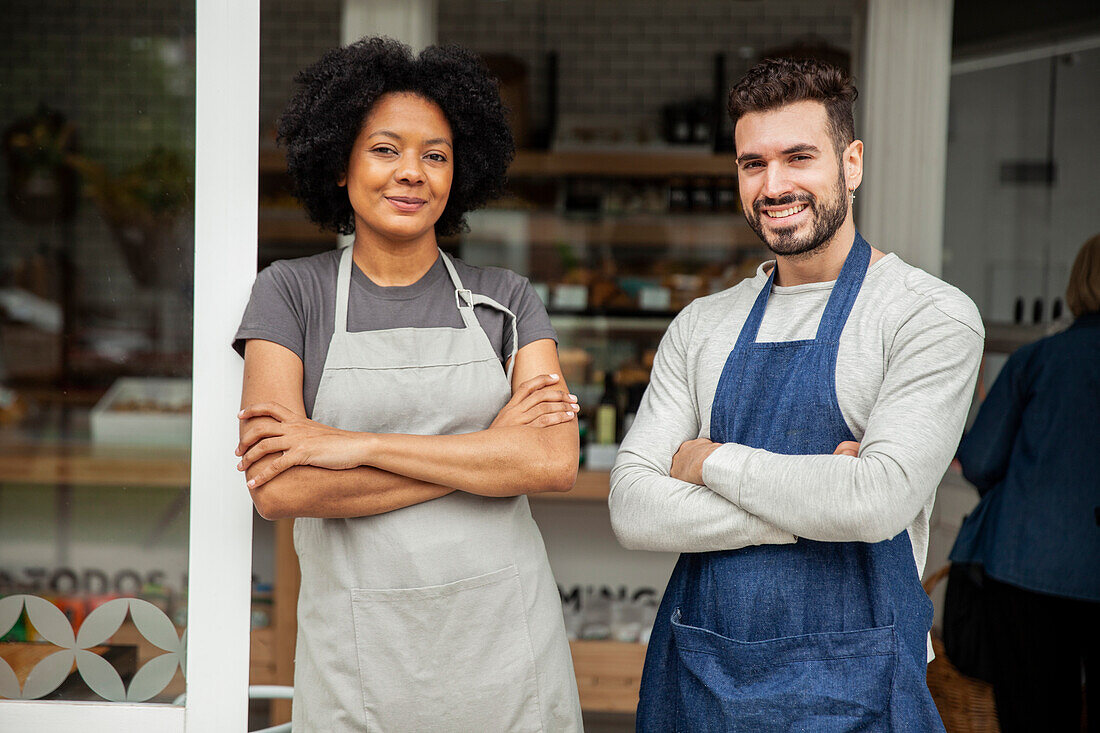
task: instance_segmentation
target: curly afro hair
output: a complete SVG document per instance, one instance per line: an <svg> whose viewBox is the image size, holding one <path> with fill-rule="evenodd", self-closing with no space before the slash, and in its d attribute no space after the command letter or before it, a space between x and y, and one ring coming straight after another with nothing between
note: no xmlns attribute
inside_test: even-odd
<svg viewBox="0 0 1100 733"><path fill-rule="evenodd" d="M297 198L303 203L311 220L323 227L345 235L354 232L354 214L346 189L336 183L346 172L353 145L373 105L385 94L397 92L413 93L439 106L451 126L454 146L454 174L448 202L434 229L438 236L453 235L465 229L464 215L503 193L506 170L514 155L514 143L495 81L475 54L456 46L430 46L415 57L408 46L388 38L368 37L348 46L332 50L296 76L299 86L278 122L278 141L286 147L288 166Z"/></svg>

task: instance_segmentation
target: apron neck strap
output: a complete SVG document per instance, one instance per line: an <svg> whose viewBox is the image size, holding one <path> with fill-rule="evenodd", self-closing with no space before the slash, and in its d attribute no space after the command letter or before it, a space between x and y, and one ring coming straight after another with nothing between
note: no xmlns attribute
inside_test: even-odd
<svg viewBox="0 0 1100 733"><path fill-rule="evenodd" d="M507 365L507 379L511 386L515 355L518 350L518 339L517 320L513 312L506 307L488 296L478 293L473 293L464 287L449 256L440 249L440 255L455 287L456 304L466 327L482 329L474 313L474 306L481 305L491 307L503 313L511 321L512 339L512 348L511 355L506 357Z"/></svg>
<svg viewBox="0 0 1100 733"><path fill-rule="evenodd" d="M339 264L337 279L337 286L335 306L335 314L334 333L339 334L347 333L348 307L353 259L353 245L348 245L343 250Z"/></svg>
<svg viewBox="0 0 1100 733"><path fill-rule="evenodd" d="M853 245L847 256L839 276L834 285L823 313L816 334L816 339L834 340L839 338L859 292L870 262L871 248L857 231ZM755 342L773 285L778 265L777 263L772 269L766 282L758 296L738 338L738 346L744 346Z"/></svg>
<svg viewBox="0 0 1100 733"><path fill-rule="evenodd" d="M846 258L845 263L831 292L817 330L816 339L832 341L839 339L859 292L870 262L871 248L857 231L853 244Z"/></svg>

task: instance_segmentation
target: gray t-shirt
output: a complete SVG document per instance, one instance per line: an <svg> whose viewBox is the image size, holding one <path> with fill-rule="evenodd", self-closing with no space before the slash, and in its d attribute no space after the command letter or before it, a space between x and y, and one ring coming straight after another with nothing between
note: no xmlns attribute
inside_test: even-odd
<svg viewBox="0 0 1100 733"><path fill-rule="evenodd" d="M307 415L311 416L334 327L336 282L340 249L308 257L277 261L258 274L233 345L242 356L247 339L261 339L280 344L297 354L304 364L303 395ZM399 328L460 327L464 326L456 305L455 290L441 258L418 281L408 286L383 287L372 282L358 267L353 267L349 302L348 331L355 332ZM519 348L542 338L557 339L543 304L526 278L506 269L474 267L452 257L453 264L465 288L490 297L513 312L516 317ZM488 306L477 306L474 313L503 364L512 351L511 321L505 313Z"/></svg>

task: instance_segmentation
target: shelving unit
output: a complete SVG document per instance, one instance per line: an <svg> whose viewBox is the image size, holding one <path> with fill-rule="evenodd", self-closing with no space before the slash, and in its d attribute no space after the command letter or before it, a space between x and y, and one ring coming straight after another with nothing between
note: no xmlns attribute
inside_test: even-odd
<svg viewBox="0 0 1100 733"><path fill-rule="evenodd" d="M672 176L736 176L736 157L732 154L715 154L706 150L671 148L649 148L560 152L552 151L518 150L508 172L510 177L539 178L573 176L627 177L658 178ZM286 173L285 151L273 144L264 144L259 151L259 170L261 174Z"/></svg>

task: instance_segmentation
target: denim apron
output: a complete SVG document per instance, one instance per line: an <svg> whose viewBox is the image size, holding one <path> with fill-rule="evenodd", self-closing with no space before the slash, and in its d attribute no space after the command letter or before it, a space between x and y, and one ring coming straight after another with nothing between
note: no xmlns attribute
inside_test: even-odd
<svg viewBox="0 0 1100 733"><path fill-rule="evenodd" d="M728 551L681 554L655 620L643 674L636 728L646 732L761 731L944 731L926 683L926 637L932 621L932 606L919 581L907 530L880 543L798 541L794 544L757 546ZM869 265L871 247L857 234L812 340L757 343L756 338L774 281L775 268L759 295L724 366L713 401L710 439L719 443L737 443L787 455L831 454L840 442L855 440L839 408L835 388L835 367L840 337Z"/></svg>
<svg viewBox="0 0 1100 733"><path fill-rule="evenodd" d="M531 516L527 496L492 497L457 491L437 499L373 516L332 519L297 517L293 534L301 568L292 724L296 733L508 731L522 733L581 731L581 715L559 596L540 533ZM449 257L441 252L464 327L404 328L351 333L346 327L354 256L349 246L341 256L337 285L335 324L313 413L315 420L346 430L431 435L457 434L486 429L511 395L511 362L506 372L474 312L475 305L498 309L513 322L513 355L517 348L514 314L487 296L465 289Z"/></svg>

